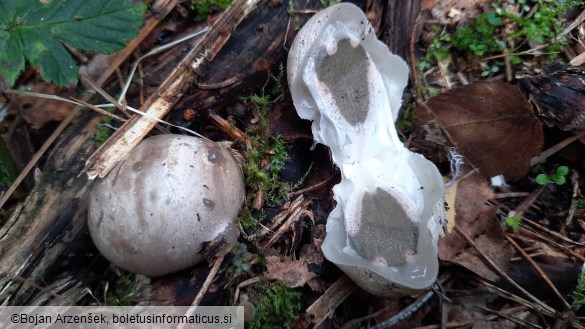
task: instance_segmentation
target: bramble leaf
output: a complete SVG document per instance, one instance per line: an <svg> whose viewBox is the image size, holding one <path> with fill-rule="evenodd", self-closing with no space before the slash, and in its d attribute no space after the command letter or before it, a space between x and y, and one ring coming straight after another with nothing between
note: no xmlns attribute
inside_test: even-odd
<svg viewBox="0 0 585 329"><path fill-rule="evenodd" d="M99 0L89 1L67 0L53 0L46 4L38 0L0 0L0 76L4 76L10 85L14 84L19 74L24 68L25 58L31 65L39 67L43 79L62 85L76 81L78 76L76 63L63 45L90 52L108 53L122 49L128 41L136 36L143 22L144 4L133 4L133 0Z"/></svg>

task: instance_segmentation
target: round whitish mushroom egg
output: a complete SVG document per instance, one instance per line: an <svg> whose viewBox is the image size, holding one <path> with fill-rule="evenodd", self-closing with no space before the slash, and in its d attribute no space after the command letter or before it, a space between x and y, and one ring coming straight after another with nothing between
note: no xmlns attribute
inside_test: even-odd
<svg viewBox="0 0 585 329"><path fill-rule="evenodd" d="M89 228L93 241L101 253L114 264L131 272L152 276L158 276L178 271L196 264L205 258L225 254L231 250L239 235L236 219L245 197L244 183L241 168L228 150L213 142L194 137L179 135L159 135L144 140L135 148L104 178L95 182L89 204Z"/></svg>

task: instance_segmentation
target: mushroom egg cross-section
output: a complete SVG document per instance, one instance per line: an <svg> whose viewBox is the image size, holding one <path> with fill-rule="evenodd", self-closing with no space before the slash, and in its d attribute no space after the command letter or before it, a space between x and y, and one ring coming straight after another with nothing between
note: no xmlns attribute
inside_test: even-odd
<svg viewBox="0 0 585 329"><path fill-rule="evenodd" d="M371 293L383 296L405 295L429 288L435 282L438 272L437 248L438 234L444 211L442 199L444 190L441 175L433 163L404 147L394 126L401 104L403 91L408 81L408 67L402 59L389 51L388 47L378 40L365 14L353 4L341 3L327 8L314 15L297 34L289 53L287 65L287 75L292 99L299 117L312 121L313 140L330 148L333 162L339 167L342 181L333 188L334 199L337 203L327 220L327 234L321 247L326 258L339 267L360 286Z"/></svg>
<svg viewBox="0 0 585 329"><path fill-rule="evenodd" d="M89 206L89 229L95 245L104 256L114 264L131 272L152 276L158 276L182 270L198 263L212 252L220 255L229 252L236 242L239 235L236 219L245 197L244 183L241 169L228 150L213 142L194 137L179 135L159 135L144 140L135 148L103 179L96 181L92 191Z"/></svg>

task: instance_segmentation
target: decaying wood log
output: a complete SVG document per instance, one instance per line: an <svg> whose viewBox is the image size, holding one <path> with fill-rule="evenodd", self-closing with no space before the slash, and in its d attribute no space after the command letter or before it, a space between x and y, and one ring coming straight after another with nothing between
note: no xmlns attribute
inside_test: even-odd
<svg viewBox="0 0 585 329"><path fill-rule="evenodd" d="M80 175L86 161L95 150L94 131L100 119L90 112L82 112L78 118L59 139L46 161L40 181L23 204L22 210L0 228L0 300L9 305L49 304L62 305L81 303L90 291L97 288L108 262L98 255L91 242L86 223L87 197L91 184L86 175ZM219 45L212 61L202 58L203 64L193 77L197 82L191 86L175 106L177 112L188 106L205 110L210 108L220 110L237 101L238 97L255 92L259 93L267 78L267 71L275 72L279 65L286 63L286 45L290 45L295 35L295 18L305 22L311 15L300 13L290 15L287 11L288 3L275 0L259 0L257 7L239 25L226 44ZM321 8L321 2L317 0L294 1L296 10L308 10ZM175 302L169 298L168 303Z"/></svg>

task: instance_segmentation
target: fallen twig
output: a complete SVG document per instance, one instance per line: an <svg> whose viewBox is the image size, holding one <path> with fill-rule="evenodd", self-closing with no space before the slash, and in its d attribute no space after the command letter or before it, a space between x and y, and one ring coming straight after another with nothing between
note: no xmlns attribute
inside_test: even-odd
<svg viewBox="0 0 585 329"><path fill-rule="evenodd" d="M532 301L537 304L541 307L549 311L554 314L561 314L531 294L518 284L501 269L486 255L475 244L458 226L454 226L454 231L458 233L478 254L487 265L513 286L520 291Z"/></svg>
<svg viewBox="0 0 585 329"><path fill-rule="evenodd" d="M562 295L546 274L542 270L534 260L530 257L526 253L508 234L504 234L504 236L508 241L525 260L533 267L554 292L564 305L566 309L570 309L571 306Z"/></svg>
<svg viewBox="0 0 585 329"><path fill-rule="evenodd" d="M229 39L238 25L256 6L260 0L236 0L215 23L209 31L187 54L159 87L157 91L145 102L142 112L148 116L135 116L129 120L100 147L87 161L85 171L90 179L98 177L104 177L118 162L122 158L144 138L157 122L151 118L160 119L166 115L181 97L185 91L195 80L197 75L203 64L213 59Z"/></svg>

